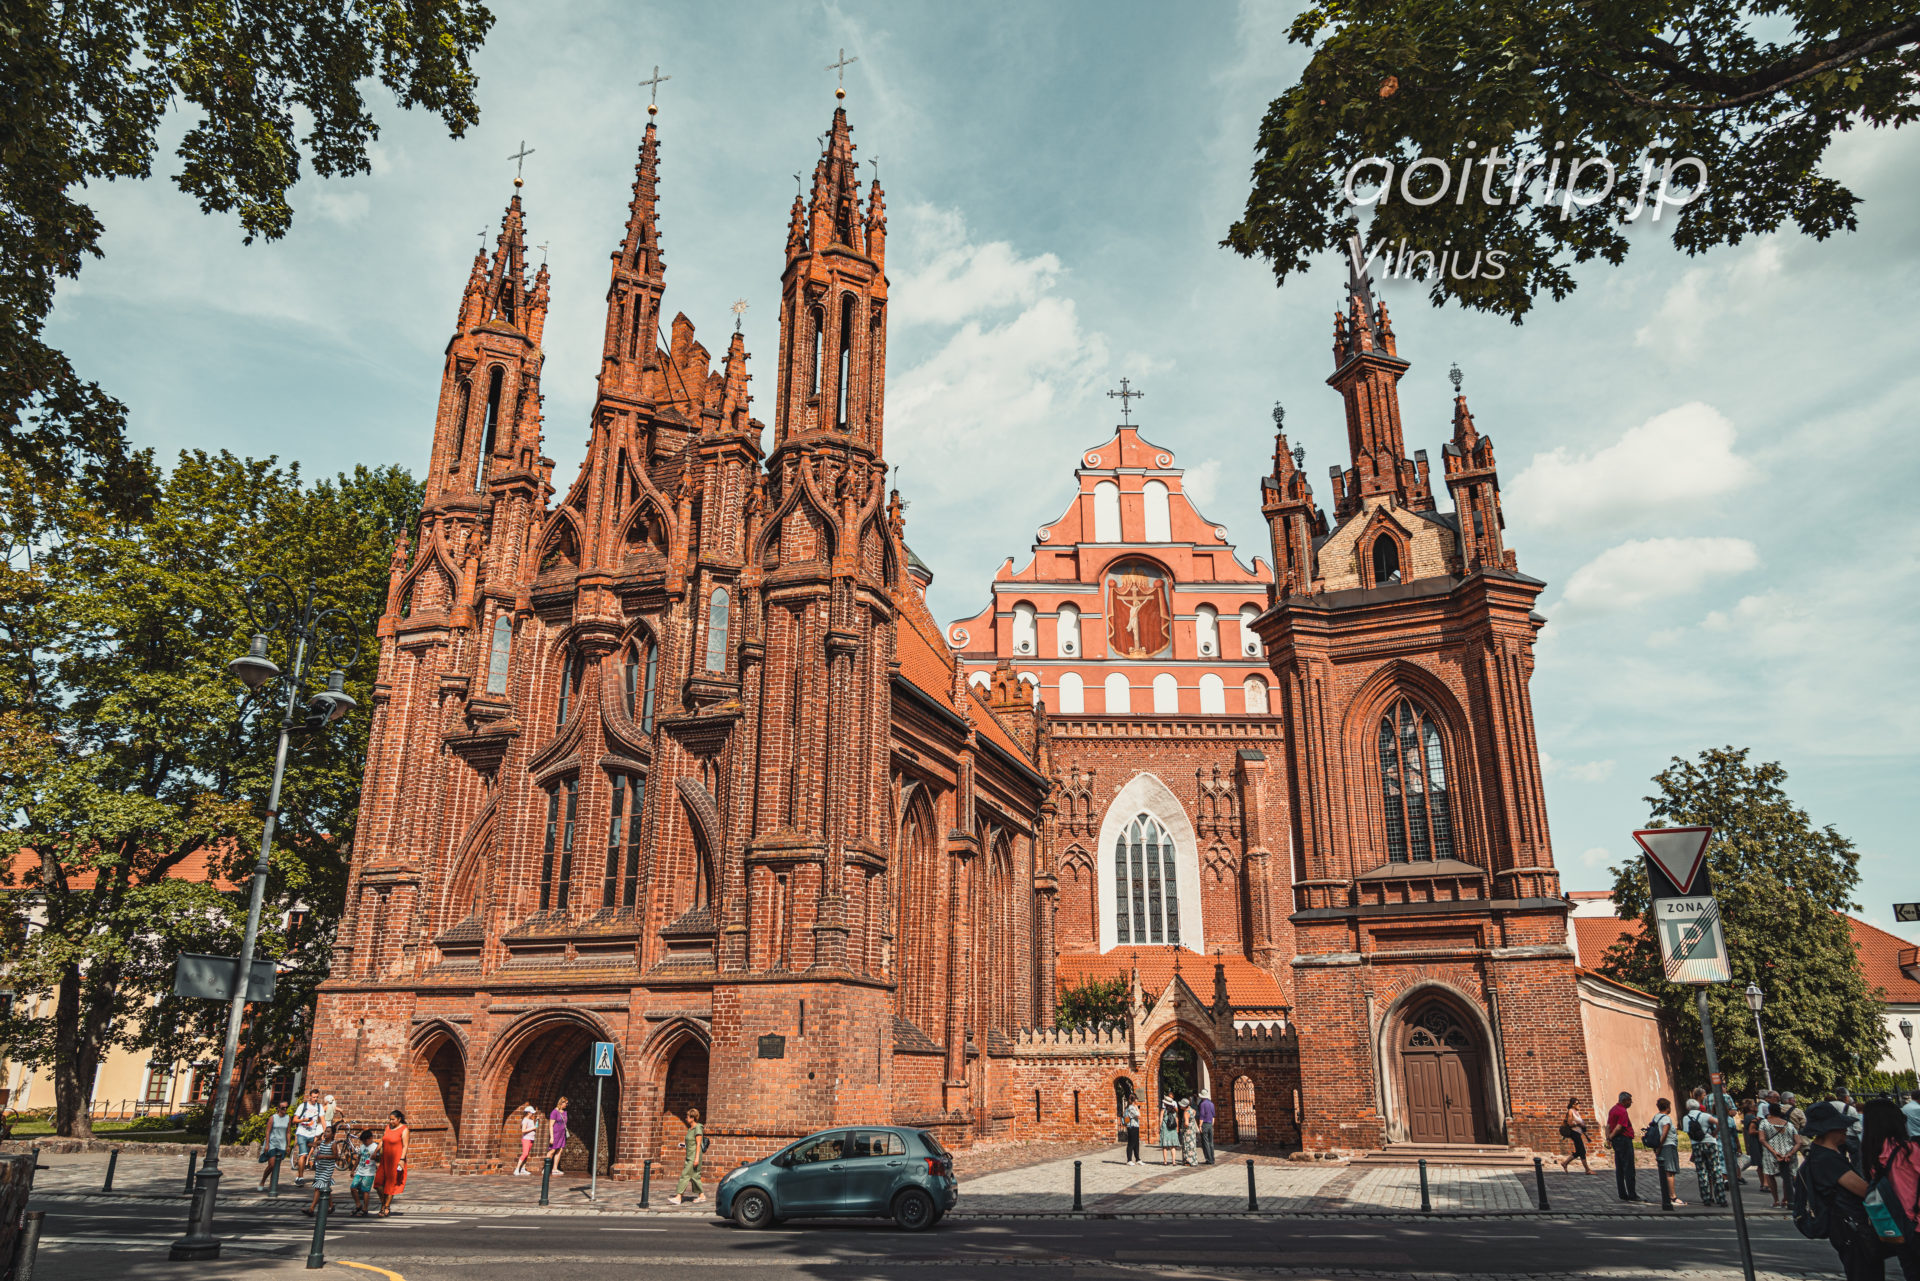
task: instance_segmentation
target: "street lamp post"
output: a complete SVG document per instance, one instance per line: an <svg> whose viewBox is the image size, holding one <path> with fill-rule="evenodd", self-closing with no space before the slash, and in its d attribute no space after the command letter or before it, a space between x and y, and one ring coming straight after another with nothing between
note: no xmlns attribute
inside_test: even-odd
<svg viewBox="0 0 1920 1281"><path fill-rule="evenodd" d="M1773 1084L1767 1058L1763 1029L1760 1016L1764 1001L1764 995L1756 983L1750 982L1744 990L1745 1000L1753 1014L1768 1092L1773 1093Z"/></svg>
<svg viewBox="0 0 1920 1281"><path fill-rule="evenodd" d="M1910 1070L1915 1072L1916 1084L1920 1086L1920 1068L1916 1068L1914 1055L1913 1042L1914 1024L1910 1018L1903 1017L1897 1026L1906 1041L1909 1054Z"/></svg>
<svg viewBox="0 0 1920 1281"><path fill-rule="evenodd" d="M262 695L278 679L285 693L260 851L252 877L249 908L228 1011L227 1026L211 1113L207 1155L196 1179L187 1235L171 1244L170 1257L176 1261L218 1258L222 1242L213 1233L213 1216L220 1176L219 1161L233 1071L257 939L291 733L301 724L296 715L306 688L303 679L310 649L349 664L358 648L357 630L344 608L320 608L317 589L310 585L302 596L277 575L267 574L249 584L242 601L257 630L246 655L228 664L227 671L247 686L251 696ZM345 715L357 703L344 692L344 671L337 665L329 674L325 688L305 701L304 729L318 730ZM284 676L267 654L271 634L279 633L292 647L292 668Z"/></svg>

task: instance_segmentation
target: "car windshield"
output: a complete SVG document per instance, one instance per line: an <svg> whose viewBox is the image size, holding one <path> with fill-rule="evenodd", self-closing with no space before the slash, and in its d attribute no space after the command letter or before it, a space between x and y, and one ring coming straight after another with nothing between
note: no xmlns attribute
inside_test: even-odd
<svg viewBox="0 0 1920 1281"><path fill-rule="evenodd" d="M918 1137L930 1153L938 1157L945 1157L949 1155L932 1133L920 1130Z"/></svg>

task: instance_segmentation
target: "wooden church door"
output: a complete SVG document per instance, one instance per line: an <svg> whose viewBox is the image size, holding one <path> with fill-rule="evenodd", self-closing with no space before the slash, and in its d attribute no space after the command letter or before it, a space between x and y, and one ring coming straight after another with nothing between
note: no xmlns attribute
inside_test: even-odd
<svg viewBox="0 0 1920 1281"><path fill-rule="evenodd" d="M1409 1141L1424 1144L1469 1144L1483 1141L1480 1067L1470 1034L1444 1005L1434 1004L1423 1009L1409 1027L1401 1055Z"/></svg>

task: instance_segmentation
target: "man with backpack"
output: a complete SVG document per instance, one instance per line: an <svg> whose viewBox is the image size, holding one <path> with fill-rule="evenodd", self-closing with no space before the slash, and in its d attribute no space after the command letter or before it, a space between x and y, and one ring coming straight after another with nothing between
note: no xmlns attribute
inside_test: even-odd
<svg viewBox="0 0 1920 1281"><path fill-rule="evenodd" d="M1634 1146L1634 1131L1629 1112L1633 1100L1630 1092L1621 1091L1615 1106L1609 1110L1606 1122L1606 1136L1614 1159L1617 1195L1621 1201L1638 1202Z"/></svg>
<svg viewBox="0 0 1920 1281"><path fill-rule="evenodd" d="M1643 1145L1656 1151L1663 1211L1688 1204L1678 1199L1675 1186L1678 1170L1678 1128L1671 1113L1672 1104L1667 1098L1659 1098L1657 1102L1658 1111L1642 1136Z"/></svg>
<svg viewBox="0 0 1920 1281"><path fill-rule="evenodd" d="M1688 1100L1684 1126L1691 1143L1691 1159L1695 1168L1701 1205L1727 1206L1727 1186L1717 1117L1706 1113L1698 1100Z"/></svg>
<svg viewBox="0 0 1920 1281"><path fill-rule="evenodd" d="M1848 1160L1844 1145L1852 1120L1832 1102L1818 1102L1806 1110L1806 1121L1800 1132L1811 1141L1795 1181L1794 1222L1802 1236L1830 1241L1849 1281L1883 1281L1885 1268L1881 1247L1868 1216L1864 1199L1872 1188Z"/></svg>

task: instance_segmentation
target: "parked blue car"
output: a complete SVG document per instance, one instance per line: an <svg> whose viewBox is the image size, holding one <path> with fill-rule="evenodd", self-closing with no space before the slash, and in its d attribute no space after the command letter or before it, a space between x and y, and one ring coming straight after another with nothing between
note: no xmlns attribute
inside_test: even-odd
<svg viewBox="0 0 1920 1281"><path fill-rule="evenodd" d="M959 1195L951 1157L931 1132L903 1127L874 1126L837 1128L811 1135L769 1157L735 1168L722 1178L716 1191L716 1210L745 1228L762 1228L790 1217L839 1216L891 1216L901 1228L916 1232L934 1226L954 1205Z"/></svg>

